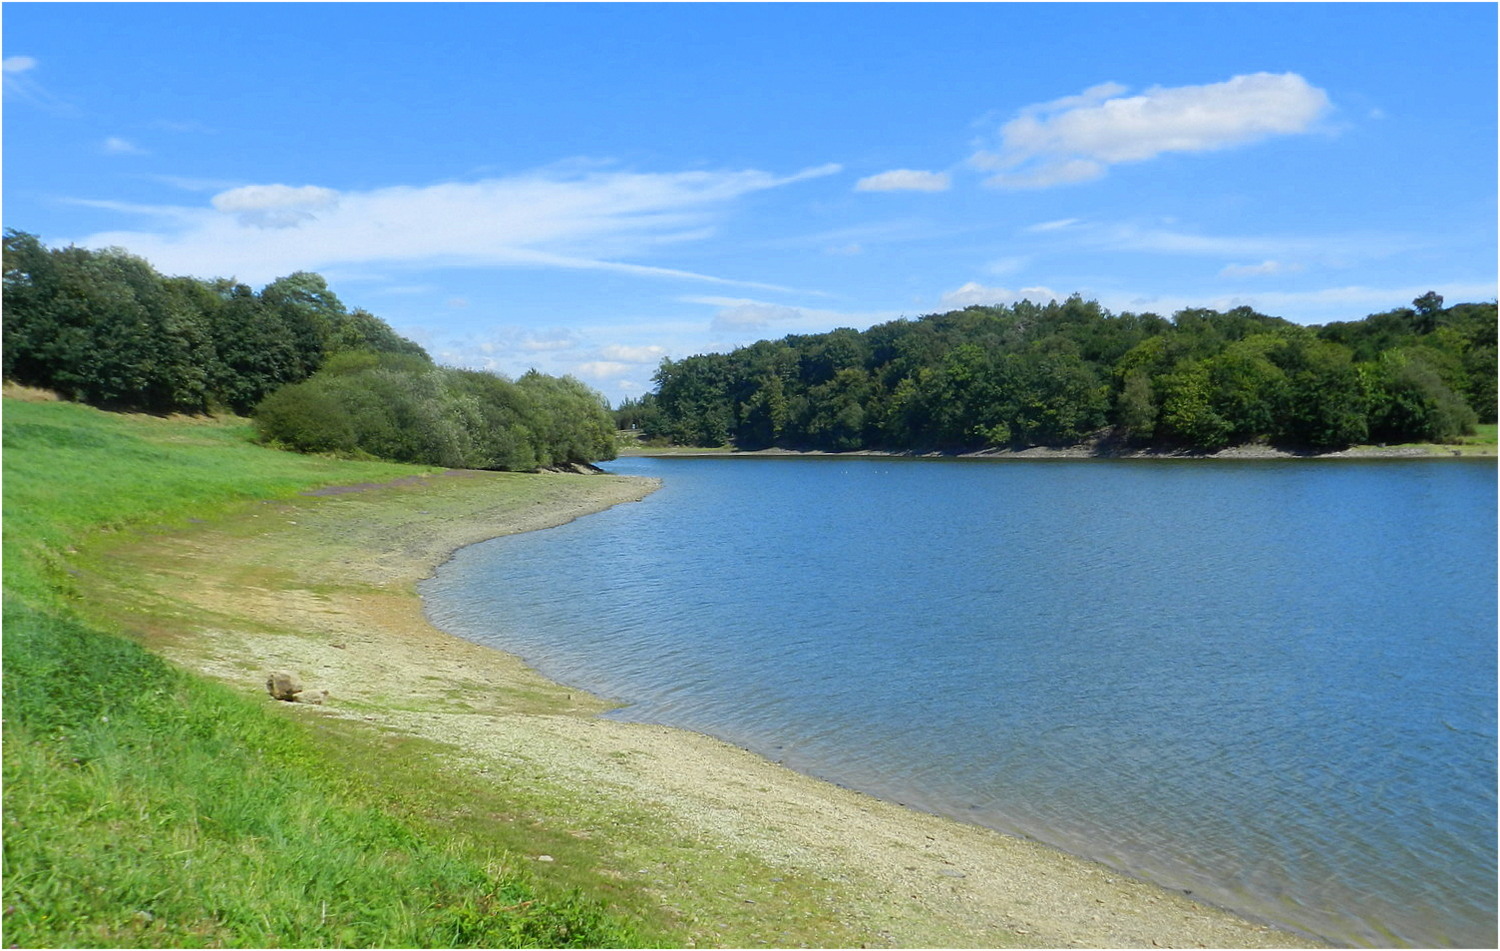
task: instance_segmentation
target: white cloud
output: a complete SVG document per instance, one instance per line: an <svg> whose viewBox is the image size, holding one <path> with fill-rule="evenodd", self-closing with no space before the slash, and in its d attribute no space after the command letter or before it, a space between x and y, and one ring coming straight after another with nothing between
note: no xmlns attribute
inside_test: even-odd
<svg viewBox="0 0 1500 951"><path fill-rule="evenodd" d="M419 340L439 362L450 365L487 370L512 378L532 368L555 375L570 372L575 363L592 355L585 334L571 328L534 329L517 324L491 323L480 333L451 334L440 323L427 328L397 328L399 332Z"/></svg>
<svg viewBox="0 0 1500 951"><path fill-rule="evenodd" d="M654 345L636 346L614 345L607 345L600 348L600 355L607 360L616 361L625 364L657 364L667 351L664 347Z"/></svg>
<svg viewBox="0 0 1500 951"><path fill-rule="evenodd" d="M803 319L805 315L799 308L749 301L743 301L724 308L715 314L711 323L711 330L720 333L728 332L763 331L774 323L794 323Z"/></svg>
<svg viewBox="0 0 1500 951"><path fill-rule="evenodd" d="M1289 263L1272 260L1267 260L1259 264L1248 265L1238 264L1231 264L1223 268L1219 273L1222 277L1243 277L1266 276L1298 272L1304 269L1302 265L1295 263Z"/></svg>
<svg viewBox="0 0 1500 951"><path fill-rule="evenodd" d="M212 197L211 203L216 210L235 215L241 225L258 228L282 229L295 227L317 218L316 212L337 207L340 195L334 190L311 185L296 187L276 184L244 186L221 192Z"/></svg>
<svg viewBox="0 0 1500 951"><path fill-rule="evenodd" d="M546 331L522 333L516 343L517 349L529 353L548 352L577 349L581 343L576 333L568 329L555 329Z"/></svg>
<svg viewBox="0 0 1500 951"><path fill-rule="evenodd" d="M986 184L1010 188L1041 188L1099 178L1113 164L1142 161L1170 152L1203 152L1245 145L1273 136L1309 132L1332 108L1327 94L1295 73L1238 75L1224 82L1196 86L1154 87L1137 96L1124 96L1125 88L1114 83L1095 86L1080 95L1028 107L1000 128L998 150L980 150L969 161L977 167L998 172Z"/></svg>
<svg viewBox="0 0 1500 951"><path fill-rule="evenodd" d="M426 329L397 327L398 331L422 343L438 362L448 365L485 370L513 379L532 368L551 375L572 375L597 388L613 400L651 388L648 381L662 357L706 351L703 321L681 322L641 316L621 325L584 326L535 331L515 323L490 323L481 333L455 333L440 324ZM613 342L599 345L601 339Z"/></svg>
<svg viewBox="0 0 1500 951"><path fill-rule="evenodd" d="M605 361L590 361L577 364L574 368L574 375L584 379L591 379L595 380L618 377L634 369L634 365L621 362Z"/></svg>
<svg viewBox="0 0 1500 951"><path fill-rule="evenodd" d="M987 286L971 281L954 290L942 294L939 301L942 306L952 309L978 305L997 305L1014 303L1024 300L1040 303L1062 298L1047 287L1023 287L1018 292L1005 288Z"/></svg>
<svg viewBox="0 0 1500 951"><path fill-rule="evenodd" d="M5 75L14 75L30 71L38 65L38 61L33 57L21 55L6 57L0 61L0 67Z"/></svg>
<svg viewBox="0 0 1500 951"><path fill-rule="evenodd" d="M167 272L212 276L228 272L254 284L295 270L378 264L414 264L465 267L507 266L605 270L643 276L667 277L783 291L787 288L617 260L650 250L664 241L701 238L735 198L838 172L839 166L827 165L784 176L757 171L659 173L543 171L496 179L339 192L313 185L257 184L230 189L213 196L209 207L187 206L149 209L164 222L154 231L106 231L73 242L87 247L122 245Z"/></svg>
<svg viewBox="0 0 1500 951"><path fill-rule="evenodd" d="M859 180L854 188L858 191L909 191L936 192L948 190L952 182L949 174L916 170L898 169L866 177Z"/></svg>

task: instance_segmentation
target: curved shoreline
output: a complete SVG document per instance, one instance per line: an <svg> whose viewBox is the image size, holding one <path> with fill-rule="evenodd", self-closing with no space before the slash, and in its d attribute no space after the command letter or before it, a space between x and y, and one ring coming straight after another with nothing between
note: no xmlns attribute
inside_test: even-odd
<svg viewBox="0 0 1500 951"><path fill-rule="evenodd" d="M153 613L191 618L155 645L177 662L246 689L258 689L267 668L288 667L332 695L326 707L287 707L299 715L339 717L448 745L453 767L524 787L540 814L607 843L623 876L643 876L665 905L678 911L698 943L779 946L776 924L793 885L833 905L816 933L821 944L947 947L1138 946L1309 947L1317 942L1251 922L1033 842L901 807L800 774L701 733L600 719L609 702L545 680L516 657L448 635L429 624L414 586L462 546L506 534L549 527L649 494L655 481L609 476L528 476L459 472L263 504L225 521L148 538L117 551L119 584L105 594L127 602L153 598Z"/></svg>

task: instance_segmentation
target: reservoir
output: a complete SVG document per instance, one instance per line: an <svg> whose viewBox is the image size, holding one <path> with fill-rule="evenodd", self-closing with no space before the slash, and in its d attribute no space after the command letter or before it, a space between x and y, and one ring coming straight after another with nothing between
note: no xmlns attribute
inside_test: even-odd
<svg viewBox="0 0 1500 951"><path fill-rule="evenodd" d="M1246 915L1350 946L1496 946L1496 467L1494 461L949 460L737 457L616 460L610 471L662 478L660 492L552 530L502 538L462 550L421 588L430 617L443 629L521 656L548 677L620 701L611 717L683 727L717 736L812 775L920 809L1038 840Z"/></svg>

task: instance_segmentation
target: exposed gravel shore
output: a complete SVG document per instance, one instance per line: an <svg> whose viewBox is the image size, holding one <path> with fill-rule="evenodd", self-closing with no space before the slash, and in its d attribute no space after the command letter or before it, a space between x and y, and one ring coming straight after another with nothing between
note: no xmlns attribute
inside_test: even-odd
<svg viewBox="0 0 1500 951"><path fill-rule="evenodd" d="M743 750L692 732L600 719L607 702L545 680L513 656L451 637L428 624L414 586L461 546L503 534L544 528L649 494L654 481L607 476L452 473L385 486L365 486L259 506L226 522L175 529L120 550L120 582L100 592L165 618L152 644L178 662L247 690L257 690L269 669L286 668L332 696L324 706L297 708L301 716L342 718L448 745L453 767L535 791L557 824L607 844L615 876L645 880L702 946L782 946L788 918L807 915L808 895L822 896L820 945L842 947L1309 947L1311 939L1275 930L1035 843L914 811L798 774Z"/></svg>

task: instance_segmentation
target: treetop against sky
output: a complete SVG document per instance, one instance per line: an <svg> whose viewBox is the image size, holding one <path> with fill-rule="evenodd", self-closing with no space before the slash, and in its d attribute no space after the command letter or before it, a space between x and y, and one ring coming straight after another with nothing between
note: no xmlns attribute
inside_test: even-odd
<svg viewBox="0 0 1500 951"><path fill-rule="evenodd" d="M1435 290L1452 303L1496 296L1496 8L1490 4L9 4L4 6L4 222L54 245L123 246L169 274L233 277L256 286L301 269L321 272L345 302L373 311L447 363L517 375L529 368L577 376L615 400L647 390L659 359L967 306L1083 294L1115 312L1244 306L1307 324L1362 317Z"/></svg>

